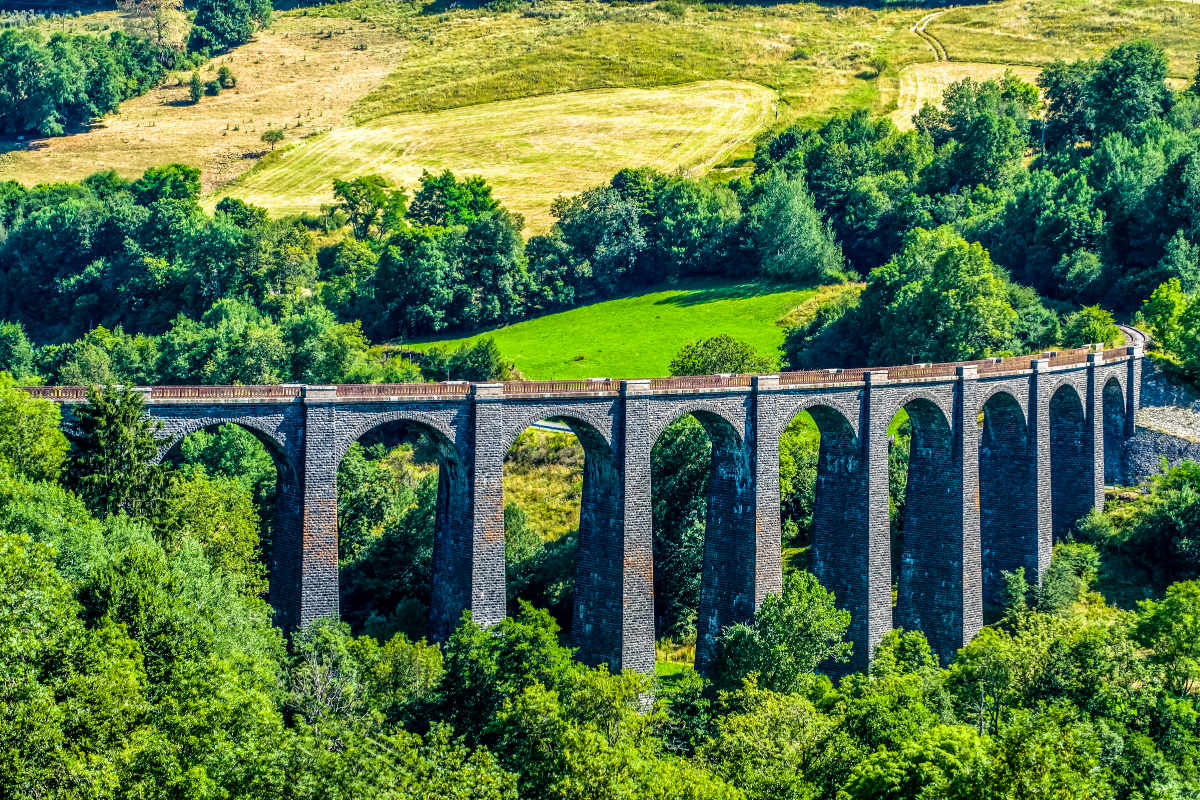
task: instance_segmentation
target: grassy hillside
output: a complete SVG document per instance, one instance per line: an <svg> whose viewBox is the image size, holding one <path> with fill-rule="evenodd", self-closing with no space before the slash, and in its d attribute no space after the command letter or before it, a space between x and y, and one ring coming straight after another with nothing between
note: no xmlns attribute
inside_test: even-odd
<svg viewBox="0 0 1200 800"><path fill-rule="evenodd" d="M550 227L549 200L603 183L622 167L651 166L670 172L682 168L700 174L773 121L775 94L770 89L746 82L715 81L654 89L612 89L503 101L437 112L396 114L341 128L301 144L208 199L210 207L228 193L270 209L276 214L316 212L323 203L333 202L331 180L359 174L384 174L398 183L414 187L423 170L482 174L495 189L494 195L507 207L526 215L531 231L540 232Z"/></svg>
<svg viewBox="0 0 1200 800"><path fill-rule="evenodd" d="M669 287L657 287L635 295L590 305L522 322L484 334L494 336L504 355L529 379L574 379L594 377L621 379L667 375L669 362L683 344L724 333L753 344L763 355L775 355L784 338L784 329L775 323L788 311L815 294L817 290L750 282L710 280ZM419 345L420 349L437 344L453 347L480 338L476 336Z"/></svg>

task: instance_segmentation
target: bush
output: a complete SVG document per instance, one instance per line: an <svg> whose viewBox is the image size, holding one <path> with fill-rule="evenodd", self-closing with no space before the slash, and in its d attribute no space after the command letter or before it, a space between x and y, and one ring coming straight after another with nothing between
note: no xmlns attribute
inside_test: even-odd
<svg viewBox="0 0 1200 800"><path fill-rule="evenodd" d="M189 83L190 96L192 103L198 103L203 95L204 85L198 70L192 73Z"/></svg>
<svg viewBox="0 0 1200 800"><path fill-rule="evenodd" d="M1068 316L1065 321L1063 333L1063 344L1070 348L1081 347L1098 342L1107 348L1123 340L1123 335L1116 326L1112 315L1098 306L1090 306Z"/></svg>

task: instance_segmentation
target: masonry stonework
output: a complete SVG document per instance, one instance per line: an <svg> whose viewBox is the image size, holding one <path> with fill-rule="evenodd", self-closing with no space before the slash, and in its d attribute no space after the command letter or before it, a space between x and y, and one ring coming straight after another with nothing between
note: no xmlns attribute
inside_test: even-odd
<svg viewBox="0 0 1200 800"><path fill-rule="evenodd" d="M385 425L423 431L438 448L439 472L429 630L432 640L445 640L467 610L479 625L493 625L506 615L503 461L519 432L540 419L561 422L573 430L586 451L571 642L582 662L649 673L654 669L654 578L650 467L652 448L669 423L689 413L702 424L713 444L698 618L698 667L711 665L722 629L749 620L768 595L781 592L779 441L797 414L810 413L820 432L811 563L814 574L851 616L852 659L847 665L825 665L831 673L865 669L882 637L895 625L923 631L943 661L970 641L982 626L983 603L996 601L1004 572L1021 568L1038 581L1048 566L1053 539L1103 500L1103 481L1124 469L1118 453L1133 434L1141 380L1141 347L945 365L755 376L498 384L422 384L362 387L154 387L144 390L148 409L174 443L193 431L232 422L249 430L268 447L279 473L270 594L279 625L288 631L322 616L338 616L337 468L353 441ZM912 435L898 586L893 587L888 463L889 425L901 408L908 413ZM80 391L45 390L45 394L66 404L82 402Z"/></svg>

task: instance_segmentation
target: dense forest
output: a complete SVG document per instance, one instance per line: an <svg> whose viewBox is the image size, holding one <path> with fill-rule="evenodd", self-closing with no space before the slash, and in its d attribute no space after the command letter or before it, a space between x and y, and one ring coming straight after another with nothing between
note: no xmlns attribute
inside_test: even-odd
<svg viewBox="0 0 1200 800"><path fill-rule="evenodd" d="M383 382L518 378L492 340L409 363L387 345L431 333L478 330L656 285L703 276L743 276L826 289L789 332L781 353L761 353L725 335L683 347L669 368L678 375L967 359L1119 340L1114 315L1149 327L1163 371L1189 383L1200 373L1200 89L1170 90L1162 51L1135 41L1096 61L1053 64L1033 86L1015 77L951 85L942 108L925 107L909 133L861 112L765 137L749 170L728 182L629 169L582 195L555 201L553 230L531 238L480 177L427 174L407 189L371 175L333 182L336 201L321 214L279 219L234 197L202 210L198 169L173 163L129 181L108 170L73 184L0 184L0 663L0 798L262 797L829 798L1197 798L1200 779L1200 467L1188 462L1126 491L1064 533L1044 578L1012 573L982 635L943 665L918 631L888 634L868 673L829 679L848 656L847 615L805 569L820 435L802 415L786 432L779 457L786 586L747 623L724 630L711 675L683 666L695 636L711 442L690 416L671 424L652 452L656 627L666 673L656 678L579 666L564 643L572 612L575 531L545 538L520 503L504 508L510 618L485 632L466 618L447 643L424 642L439 467L430 441L405 429L378 432L352 447L337 472L343 621L320 621L284 639L267 603L276 464L253 434L231 425L191 434L152 466L162 442L129 384ZM0 32L0 96L25 75L20 58L60 65L61 81L4 108L6 129L58 133L88 120L192 58L244 40L270 7L200 3L193 26L165 50L138 36L44 38L25 28ZM577 474L585 456L573 436L531 431L510 450L505 475ZM64 436L58 409L16 388L41 382L93 386ZM893 535L901 538L909 428L897 418L889 458Z"/></svg>
<svg viewBox="0 0 1200 800"><path fill-rule="evenodd" d="M512 617L484 632L468 618L440 648L405 637L353 633L349 623L319 622L284 640L265 601L253 470L227 474L212 456L237 452L210 439L189 444L181 464L149 467L143 458L159 446L136 393L95 393L70 446L60 430L57 408L7 383L0 390L0 584L3 588L0 794L6 797L230 797L865 798L1188 798L1200 787L1200 725L1195 693L1200 680L1200 551L1194 537L1200 511L1200 467L1186 463L1080 522L1039 586L1013 573L995 621L943 668L920 633L896 631L884 638L869 673L848 675L836 686L818 670L847 657L846 616L807 572L789 571L782 596L769 598L750 623L725 630L718 665L708 678L687 669L656 681L631 673L616 675L574 663L552 615L520 600ZM390 471L391 481L362 481L338 506L352 516L391 515L384 537L424 537L404 514L428 501L428 473L411 447L380 457L366 450L348 458L350 471ZM1157 596L1123 611L1097 592L1133 579ZM510 544L510 586L533 574L521 572L518 536ZM374 546L350 524L345 548ZM428 577L398 569L387 577L400 583Z"/></svg>

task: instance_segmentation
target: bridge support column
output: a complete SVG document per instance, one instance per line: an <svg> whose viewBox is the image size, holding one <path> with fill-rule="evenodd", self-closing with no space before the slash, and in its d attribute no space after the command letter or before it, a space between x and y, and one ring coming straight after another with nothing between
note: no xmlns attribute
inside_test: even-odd
<svg viewBox="0 0 1200 800"><path fill-rule="evenodd" d="M621 565L619 580L612 589L620 594L621 605L620 628L615 632L620 644L621 668L648 674L653 674L655 659L653 535L652 526L651 480L650 400L646 395L650 384L649 380L621 382L623 420L619 458L621 464L623 536L618 557Z"/></svg>
<svg viewBox="0 0 1200 800"><path fill-rule="evenodd" d="M1090 506L1103 511L1105 501L1104 490L1104 467L1105 463L1104 440L1104 412L1103 395L1104 381L1102 377L1098 379L1096 367L1103 363L1103 352L1089 353L1087 372L1086 424L1088 436L1084 440L1091 457L1090 479L1091 497Z"/></svg>
<svg viewBox="0 0 1200 800"><path fill-rule="evenodd" d="M1142 361L1142 348L1138 346L1130 346L1125 349L1129 358L1127 362L1126 393L1124 432L1125 436L1133 436L1136 432L1136 414L1140 401L1140 388Z"/></svg>
<svg viewBox="0 0 1200 800"><path fill-rule="evenodd" d="M780 594L782 590L782 566L779 473L779 439L781 428L777 406L778 375L763 375L753 378L753 435L749 445L753 485L755 536L752 570L753 592L753 610L757 611L768 594Z"/></svg>
<svg viewBox="0 0 1200 800"><path fill-rule="evenodd" d="M303 463L299 465L303 500L302 531L297 552L289 542L282 550L277 550L276 561L285 577L281 582L281 590L292 597L282 596L278 607L284 618L282 627L287 630L297 625L302 626L324 616L337 618L339 614L339 593L336 464L333 444L338 436L335 416L336 386L306 386L304 390L305 424L303 451Z"/></svg>
<svg viewBox="0 0 1200 800"><path fill-rule="evenodd" d="M1027 568L1027 577L1031 583L1039 584L1050 564L1053 546L1053 515L1050 410L1051 391L1049 384L1051 378L1048 359L1036 359L1031 361L1032 372L1030 385L1029 422L1031 449L1035 475L1034 496L1036 527L1030 564Z"/></svg>
<svg viewBox="0 0 1200 800"><path fill-rule="evenodd" d="M862 397L858 438L833 435L833 425L822 429L816 484L812 568L821 584L835 595L837 606L852 614L848 637L854 645L850 663L823 665L834 676L867 669L878 643L892 626L888 460L888 419L877 394L887 383L887 372L866 373L866 384Z"/></svg>
<svg viewBox="0 0 1200 800"><path fill-rule="evenodd" d="M474 622L485 627L498 623L505 618L507 611L505 554L503 467L503 384L474 384L473 389L473 432L468 473L468 492L471 502L472 535L469 541L454 544L460 551L450 555L449 560L455 563L460 576L457 581L469 583L469 591L457 594L468 600Z"/></svg>
<svg viewBox="0 0 1200 800"><path fill-rule="evenodd" d="M982 577L979 546L978 477L977 375L975 367L959 367L959 378L955 388L953 418L947 421L929 404L908 405L913 432L904 515L904 542L897 614L901 628L924 631L932 649L944 664L982 628Z"/></svg>

